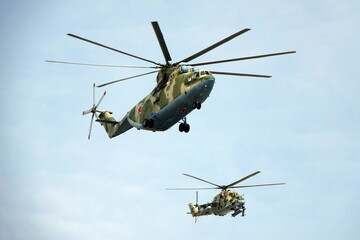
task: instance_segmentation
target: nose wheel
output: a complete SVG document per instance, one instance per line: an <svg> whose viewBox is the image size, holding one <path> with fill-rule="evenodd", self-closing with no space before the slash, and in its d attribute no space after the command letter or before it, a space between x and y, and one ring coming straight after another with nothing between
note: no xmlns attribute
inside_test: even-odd
<svg viewBox="0 0 360 240"><path fill-rule="evenodd" d="M200 110L201 108L201 102L195 102L192 104L192 108L195 109L196 109Z"/></svg>
<svg viewBox="0 0 360 240"><path fill-rule="evenodd" d="M187 125L186 116L183 120L183 122L179 124L179 131L182 132L188 133L190 130L190 126L188 123Z"/></svg>

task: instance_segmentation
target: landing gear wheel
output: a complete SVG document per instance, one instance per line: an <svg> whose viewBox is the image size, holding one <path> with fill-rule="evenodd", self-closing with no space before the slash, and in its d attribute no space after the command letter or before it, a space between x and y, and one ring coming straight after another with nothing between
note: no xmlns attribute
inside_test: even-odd
<svg viewBox="0 0 360 240"><path fill-rule="evenodd" d="M181 120L184 121L179 124L179 131L182 132L188 133L190 130L190 126L191 125L187 124L186 117Z"/></svg>
<svg viewBox="0 0 360 240"><path fill-rule="evenodd" d="M194 109L198 108L197 107L197 102L193 102L192 107Z"/></svg>
<svg viewBox="0 0 360 240"><path fill-rule="evenodd" d="M199 102L198 101L196 109L197 108L199 111L201 108L201 103Z"/></svg>
<svg viewBox="0 0 360 240"><path fill-rule="evenodd" d="M199 102L195 102L192 104L192 108L195 109L196 109L200 110L201 108L201 103Z"/></svg>
<svg viewBox="0 0 360 240"><path fill-rule="evenodd" d="M189 124L185 124L184 127L184 132L187 133L190 131L190 125Z"/></svg>
<svg viewBox="0 0 360 240"><path fill-rule="evenodd" d="M184 123L180 123L179 126L179 131L182 132L185 130L185 124Z"/></svg>

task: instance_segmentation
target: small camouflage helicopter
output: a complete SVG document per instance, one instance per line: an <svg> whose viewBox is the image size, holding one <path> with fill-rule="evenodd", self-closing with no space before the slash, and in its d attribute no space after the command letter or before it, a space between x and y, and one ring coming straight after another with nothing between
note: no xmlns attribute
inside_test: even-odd
<svg viewBox="0 0 360 240"><path fill-rule="evenodd" d="M211 188L169 188L166 190L202 190L217 189L221 189L221 193L217 194L214 198L212 202L204 204L198 205L198 192L196 192L196 203L189 203L190 212L187 213L190 214L194 217L205 216L213 214L219 216L223 216L227 214L233 210L232 217L236 217L240 213L245 217L245 201L244 197L237 192L229 190L231 188L239 188L256 187L267 186L282 185L286 183L276 183L268 184L252 185L234 186L243 181L260 173L260 171L257 171L243 178L228 185L218 185L194 176L187 174L182 174L184 175L207 183L216 186Z"/></svg>
<svg viewBox="0 0 360 240"><path fill-rule="evenodd" d="M115 119L110 111L101 111L97 109L106 93L106 91L95 105L95 95L93 98L93 106L88 110L83 112L83 116L92 112L92 117L90 125L89 138L91 134L92 124L95 116L99 122L103 125L109 137L112 138L121 134L133 127L140 129L155 131L164 131L179 123L179 131L187 133L190 129L190 125L187 122L186 116L195 109L200 109L202 104L208 97L211 92L215 82L213 74L268 78L272 76L264 75L214 71L202 70L198 66L252 59L295 53L294 51L283 52L268 54L205 62L187 64L191 61L221 45L250 30L246 28L233 34L214 44L178 62L171 63L172 59L157 21L151 22L166 62L167 63L163 64L131 54L116 49L73 34L68 33L68 36L132 57L156 65L151 67L107 65L54 61L47 60L47 62L93 66L120 67L137 68L152 68L157 70L113 81L97 86L101 87L118 82L154 73L157 73L157 83L154 89L144 98L137 104L119 121Z"/></svg>

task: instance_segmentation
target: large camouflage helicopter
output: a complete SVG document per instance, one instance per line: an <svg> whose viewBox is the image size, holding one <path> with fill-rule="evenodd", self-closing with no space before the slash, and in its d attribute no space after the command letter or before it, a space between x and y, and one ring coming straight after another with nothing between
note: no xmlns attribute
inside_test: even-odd
<svg viewBox="0 0 360 240"><path fill-rule="evenodd" d="M221 45L250 30L246 28L233 34L214 44L196 53L177 62L173 63L158 23L155 21L151 22L166 62L165 64L160 63L118 50L91 40L70 33L67 35L128 56L156 65L150 67L91 64L70 62L52 61L47 60L47 62L71 64L94 66L121 67L136 68L152 68L157 70L125 78L99 85L96 87L101 87L118 82L150 74L157 73L157 83L154 89L144 98L137 104L119 121L115 119L110 111L102 111L98 110L99 105L106 93L103 94L96 105L94 95L92 108L83 112L83 116L92 112L92 117L89 132L89 139L91 132L94 115L103 126L110 138L117 136L134 127L140 129L155 131L165 131L177 123L179 123L179 131L187 133L190 129L190 125L187 122L186 116L195 109L200 109L202 104L208 97L212 90L215 80L213 74L267 78L272 77L267 75L212 71L200 69L198 66L215 64L281 55L295 53L295 51L282 52L237 58L197 63L188 63L191 61Z"/></svg>
<svg viewBox="0 0 360 240"><path fill-rule="evenodd" d="M199 205L198 202L198 192L196 192L196 203L189 203L188 205L190 210L191 211L187 213L190 214L194 217L204 216L211 215L224 216L233 210L232 216L235 217L241 213L245 217L245 198L236 191L232 191L228 189L241 188L256 187L267 186L282 185L286 183L259 184L257 185L252 185L234 186L243 181L260 173L260 171L257 171L249 175L228 185L219 185L191 175L187 174L182 174L184 175L207 183L216 186L209 188L169 188L166 190L202 190L217 189L221 189L221 193L217 194L214 198L212 202L207 203Z"/></svg>

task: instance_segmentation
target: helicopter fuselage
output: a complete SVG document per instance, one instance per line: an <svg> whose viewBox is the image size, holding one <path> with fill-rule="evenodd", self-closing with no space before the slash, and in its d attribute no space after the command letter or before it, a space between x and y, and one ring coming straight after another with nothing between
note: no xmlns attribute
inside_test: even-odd
<svg viewBox="0 0 360 240"><path fill-rule="evenodd" d="M182 120L193 110L207 99L212 90L215 80L209 71L183 66L178 66L176 67L163 69L159 71L157 79L157 85L154 90L131 109L127 116L129 123L134 127L138 129L142 129L154 131L165 131L181 120Z"/></svg>
<svg viewBox="0 0 360 240"><path fill-rule="evenodd" d="M235 191L223 190L221 193L215 196L213 201L209 203L199 205L193 203L189 203L190 214L194 217L210 215L224 216L225 215L232 211L235 212L231 215L234 217L241 213L244 217L245 211L245 199Z"/></svg>

